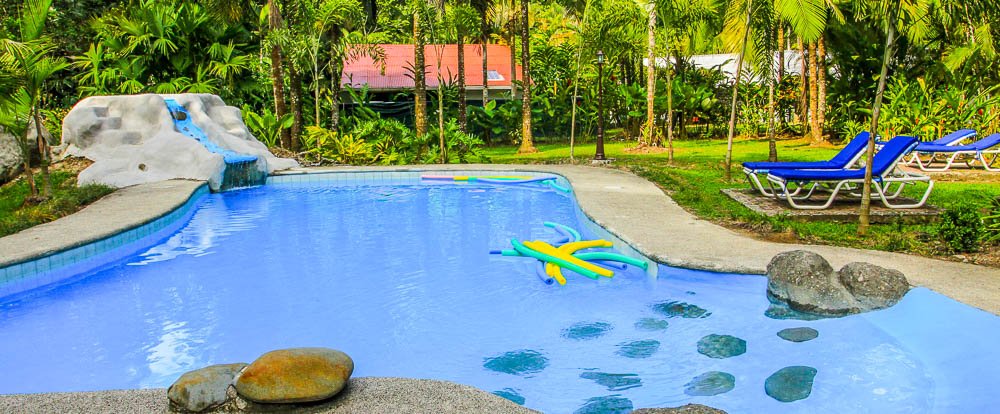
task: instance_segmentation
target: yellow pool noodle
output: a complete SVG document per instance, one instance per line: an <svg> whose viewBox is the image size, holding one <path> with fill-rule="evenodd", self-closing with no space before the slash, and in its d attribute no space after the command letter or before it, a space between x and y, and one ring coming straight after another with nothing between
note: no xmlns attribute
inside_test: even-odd
<svg viewBox="0 0 1000 414"><path fill-rule="evenodd" d="M571 255L572 254L579 250L596 247L612 247L613 243L606 240L590 240L586 241L582 241L567 243L559 247L558 250ZM547 275L557 280L561 285L565 285L565 278L562 272L562 268L556 264L550 263L546 263L545 270Z"/></svg>
<svg viewBox="0 0 1000 414"><path fill-rule="evenodd" d="M602 276L611 277L613 276L613 272L609 270L584 261L572 256L572 255L558 249L543 241L531 241L529 242L523 242L524 245L538 252L561 259Z"/></svg>
<svg viewBox="0 0 1000 414"><path fill-rule="evenodd" d="M535 178L531 176L453 176L454 181L468 181L475 178L494 179L502 179L521 180L525 180Z"/></svg>

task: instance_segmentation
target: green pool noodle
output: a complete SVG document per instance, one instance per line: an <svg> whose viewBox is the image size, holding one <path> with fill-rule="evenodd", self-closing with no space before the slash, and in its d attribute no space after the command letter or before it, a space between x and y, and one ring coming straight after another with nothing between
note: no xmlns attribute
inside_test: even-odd
<svg viewBox="0 0 1000 414"><path fill-rule="evenodd" d="M558 258L538 252L527 247L522 244L516 239L511 239L511 243L514 247L514 249L522 255L535 258L544 262L555 264L589 278L596 280L600 277L598 274L592 271L583 268L574 264Z"/></svg>
<svg viewBox="0 0 1000 414"><path fill-rule="evenodd" d="M522 257L523 255L518 252L519 251L508 249L503 249L505 250L501 250L501 255L504 256L513 256Z"/></svg>
<svg viewBox="0 0 1000 414"><path fill-rule="evenodd" d="M569 188L561 186L555 183L555 181L547 181L548 184L553 188L559 191L566 193L570 193L571 191Z"/></svg>
<svg viewBox="0 0 1000 414"><path fill-rule="evenodd" d="M582 260L607 260L621 262L642 268L644 270L648 270L648 262L619 254L608 252L588 252L584 253L576 253L574 256Z"/></svg>
<svg viewBox="0 0 1000 414"><path fill-rule="evenodd" d="M572 228L558 223L550 222L543 222L543 225L550 227L558 227L563 229L570 233L574 237L574 241L579 241L583 239L579 232Z"/></svg>

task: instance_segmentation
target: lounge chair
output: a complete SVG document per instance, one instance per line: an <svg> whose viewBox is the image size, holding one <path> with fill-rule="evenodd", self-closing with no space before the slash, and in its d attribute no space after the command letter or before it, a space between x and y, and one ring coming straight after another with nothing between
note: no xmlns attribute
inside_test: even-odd
<svg viewBox="0 0 1000 414"><path fill-rule="evenodd" d="M778 189L773 189L778 198L785 198L792 207L798 209L824 209L830 206L842 190L854 197L860 197L860 190L864 180L865 168L829 170L802 169L798 170L772 170L767 177L769 184ZM919 208L925 203L933 187L933 183L928 176L907 172L897 168L897 163L907 155L919 143L915 137L899 136L886 143L874 157L872 165L872 183L873 197L877 196L887 208ZM927 183L928 188L919 201L911 204L895 204L891 201L899 197L906 186L921 182ZM828 198L820 204L805 204L801 202L808 199L819 190L830 190ZM798 191L809 188L804 196L797 196ZM899 185L895 190L890 190L893 184ZM794 192L789 191L792 186L796 187Z"/></svg>
<svg viewBox="0 0 1000 414"><path fill-rule="evenodd" d="M867 132L860 132L839 153L828 161L802 162L743 162L743 171L751 185L766 196L774 196L773 192L763 186L758 176L762 174L768 174L771 170L786 169L801 169L834 170L844 169L853 166L864 154L870 134Z"/></svg>
<svg viewBox="0 0 1000 414"><path fill-rule="evenodd" d="M1000 132L966 145L927 145L917 146L916 150L923 154L930 154L930 159L923 159L919 157L914 157L917 165L922 171L948 171L956 161L963 161L971 168L975 162L979 162L987 171L1000 171L1000 165L996 165L1000 159ZM931 167L939 155L943 157L941 161L946 164L942 167Z"/></svg>
<svg viewBox="0 0 1000 414"><path fill-rule="evenodd" d="M976 131L971 129L960 129L944 136L936 140L927 142L921 142L910 155L909 155L901 162L905 165L912 165L917 163L919 156L925 154L921 154L922 148L926 148L928 146L949 146L958 145L967 139L970 139L976 136ZM934 161L933 154L930 162ZM885 143L879 143L880 146Z"/></svg>

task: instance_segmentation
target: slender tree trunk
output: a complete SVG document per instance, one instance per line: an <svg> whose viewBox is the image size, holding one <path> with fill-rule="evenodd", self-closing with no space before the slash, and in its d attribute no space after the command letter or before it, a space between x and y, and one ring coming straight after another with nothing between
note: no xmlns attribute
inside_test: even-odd
<svg viewBox="0 0 1000 414"><path fill-rule="evenodd" d="M489 99L488 61L488 21L484 12L482 19L481 28L482 61L483 87L482 103L484 107L488 103Z"/></svg>
<svg viewBox="0 0 1000 414"><path fill-rule="evenodd" d="M647 116L645 130L645 145L654 145L654 126L655 119L654 112L655 86L656 62L655 43L656 15L655 2L651 0L648 3L648 25L647 29L648 41L648 54L647 75L646 114Z"/></svg>
<svg viewBox="0 0 1000 414"><path fill-rule="evenodd" d="M511 80L511 100L516 99L516 92L517 88L516 83L518 79L516 64L516 47L515 43L516 38L514 32L515 25L511 22L508 42L510 58Z"/></svg>
<svg viewBox="0 0 1000 414"><path fill-rule="evenodd" d="M674 149L673 145L674 125L673 96L673 80L672 75L673 69L668 61L666 67L667 105L667 134L668 156L668 163L673 163L674 159ZM680 56L675 56L675 59L680 59ZM669 58L670 54L668 51L667 55Z"/></svg>
<svg viewBox="0 0 1000 414"><path fill-rule="evenodd" d="M522 49L521 53L522 59L522 141L517 153L533 153L538 151L533 144L531 126L531 88L530 65L529 0L521 0L521 43Z"/></svg>
<svg viewBox="0 0 1000 414"><path fill-rule="evenodd" d="M283 66L282 52L280 46L275 45L271 47L270 55L271 65L271 79L272 83L275 108L275 116L279 119L288 113L288 109L285 100ZM271 31L280 30L282 22L280 11L276 2L272 0L268 0L268 24ZM280 141L281 147L287 149L291 148L291 135L288 129L281 129Z"/></svg>
<svg viewBox="0 0 1000 414"><path fill-rule="evenodd" d="M414 14L413 19L414 51L414 109L416 136L421 137L427 134L426 101L426 77L424 32L421 20L422 11L417 10Z"/></svg>
<svg viewBox="0 0 1000 414"><path fill-rule="evenodd" d="M809 128L808 115L809 102L808 91L808 72L807 59L805 45L800 37L798 40L798 48L800 55L800 84L799 121L802 125L803 129L803 135L805 136Z"/></svg>
<svg viewBox="0 0 1000 414"><path fill-rule="evenodd" d="M862 191L862 197L859 215L858 234L863 235L867 234L870 223L871 190L872 182L872 168L875 146L875 138L878 132L878 125L888 69L894 51L896 31L895 27L897 8L893 7L887 23L887 37L883 60L872 113L872 121L865 158L865 174Z"/></svg>
<svg viewBox="0 0 1000 414"><path fill-rule="evenodd" d="M775 128L775 83L774 79L769 80L768 97L768 128L767 132L769 152L768 159L769 162L773 162L777 161L776 137Z"/></svg>
<svg viewBox="0 0 1000 414"><path fill-rule="evenodd" d="M581 67L582 53L582 40L577 52L577 58L574 83L573 93L571 107L571 124L570 147L570 159L573 160L575 155L574 153L575 149L576 116L577 112L577 100Z"/></svg>
<svg viewBox="0 0 1000 414"><path fill-rule="evenodd" d="M737 62L733 91L727 141L727 148L724 167L724 177L725 181L731 181L731 176L732 154L734 133L736 125L737 115L738 89L741 78L743 63L749 36L750 21L751 19L753 2L750 0L748 6L745 30L744 30L742 43Z"/></svg>
<svg viewBox="0 0 1000 414"><path fill-rule="evenodd" d="M29 194L31 198L37 198L38 194L38 190L32 169L30 164L31 152L31 145L28 139L28 132L30 127L30 123L25 129L20 144L22 154L24 174L29 186Z"/></svg>
<svg viewBox="0 0 1000 414"><path fill-rule="evenodd" d="M467 116L466 112L467 108L466 97L467 92L466 89L465 64L464 41L464 35L459 33L457 37L457 55L458 77L458 121L459 127L462 132L467 132Z"/></svg>
<svg viewBox="0 0 1000 414"><path fill-rule="evenodd" d="M448 162L447 144L445 139L444 124L444 95L442 86L444 85L444 81L442 78L440 61L442 58L443 50L438 53L438 68L437 66L438 76L437 78L438 82L437 94L438 106L438 125L439 129L438 133L439 137L439 149L440 163L444 164Z"/></svg>
<svg viewBox="0 0 1000 414"><path fill-rule="evenodd" d="M822 130L818 126L817 122L818 112L817 81L817 69L816 46L814 42L808 45L809 71L809 106L808 117L813 144L822 142Z"/></svg>
<svg viewBox="0 0 1000 414"><path fill-rule="evenodd" d="M291 128L290 145L290 149L295 152L300 151L300 138L302 134L304 124L303 115L303 91L301 75L293 63L289 67L290 97L293 116L293 123Z"/></svg>
<svg viewBox="0 0 1000 414"><path fill-rule="evenodd" d="M827 69L825 61L826 55L825 40L825 36L821 36L817 42L817 117L816 122L820 137L822 138L825 125L825 114L827 105L826 98L826 71Z"/></svg>
<svg viewBox="0 0 1000 414"><path fill-rule="evenodd" d="M342 88L342 76L343 70L339 62L331 62L330 68L331 74L331 83L330 87L331 101L331 130L339 132L340 108L340 95Z"/></svg>
<svg viewBox="0 0 1000 414"><path fill-rule="evenodd" d="M48 144L42 133L41 120L37 104L32 106L31 112L36 134L36 141L39 152L40 160L40 168L43 184L42 196L46 199L52 197L52 189L51 180L49 172L49 165L51 161L51 157Z"/></svg>
<svg viewBox="0 0 1000 414"><path fill-rule="evenodd" d="M775 82L779 94L781 86L785 73L785 55L786 43L784 25L779 22L777 30L778 56L778 61L777 78ZM782 126L784 126L786 122L786 113L782 111L778 115Z"/></svg>

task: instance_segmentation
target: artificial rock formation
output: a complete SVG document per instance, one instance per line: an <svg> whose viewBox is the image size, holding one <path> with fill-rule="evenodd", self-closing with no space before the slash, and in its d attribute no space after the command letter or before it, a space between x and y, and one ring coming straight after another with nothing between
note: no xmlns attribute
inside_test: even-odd
<svg viewBox="0 0 1000 414"><path fill-rule="evenodd" d="M178 178L208 181L214 191L221 187L225 165L222 155L211 152L194 139L178 132L164 102L164 98L172 98L185 107L195 124L204 131L210 141L220 147L241 154L258 156L256 167L259 171L268 173L298 166L294 160L277 158L248 131L238 108L228 106L216 95L202 94L158 95L146 94L123 96L96 96L83 99L68 114L63 121L62 141L66 148L62 154L88 158L95 163L79 174L79 184L101 183L115 187L120 187Z"/></svg>
<svg viewBox="0 0 1000 414"><path fill-rule="evenodd" d="M900 272L865 263L851 263L836 272L822 256L808 251L797 250L777 254L768 265L768 294L774 298L787 303L792 310L826 316L841 316L886 308L895 304L905 295L909 288L909 284Z"/></svg>
<svg viewBox="0 0 1000 414"><path fill-rule="evenodd" d="M21 150L17 142L17 138L0 128L0 185L4 184L18 175L23 169Z"/></svg>

